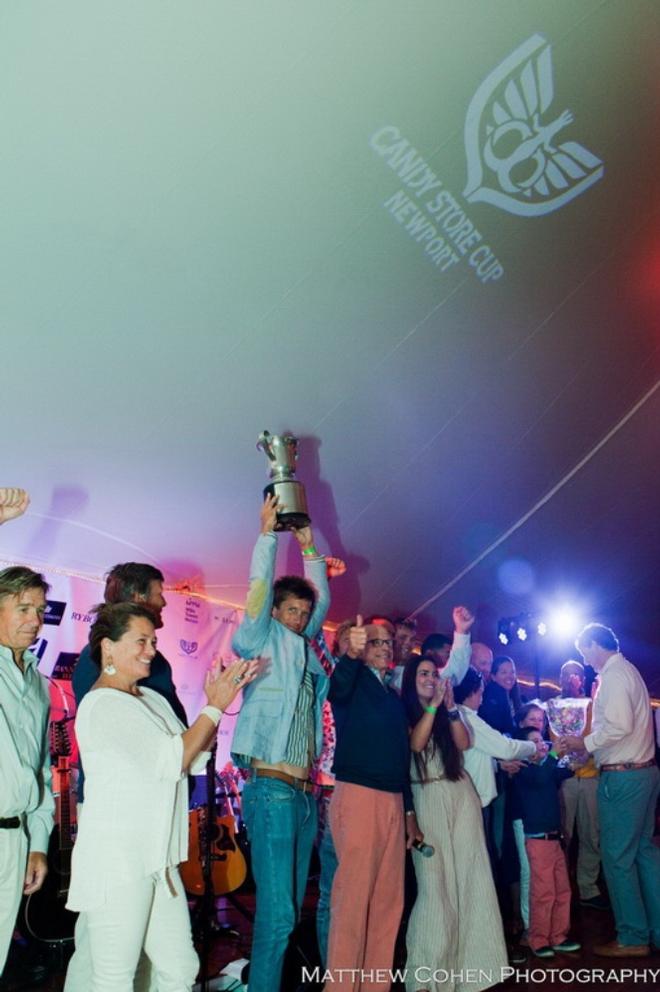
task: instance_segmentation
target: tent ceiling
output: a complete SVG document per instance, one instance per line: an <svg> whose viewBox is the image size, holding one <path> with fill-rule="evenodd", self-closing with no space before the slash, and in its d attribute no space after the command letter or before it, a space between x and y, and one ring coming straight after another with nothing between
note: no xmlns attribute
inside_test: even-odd
<svg viewBox="0 0 660 992"><path fill-rule="evenodd" d="M654 592L658 586L658 352L660 275L657 51L660 46L660 9L654 0L483 2L237 4L223 1L90 4L77 0L51 8L27 0L0 13L0 217L0 303L5 421L2 483L27 486L34 497L29 518L2 530L1 555L98 575L116 561L136 558L158 562L171 582L193 580L217 597L242 602L266 462L254 445L261 430L293 430L301 437L299 477L306 483L320 547L346 557L351 572L335 584L332 617L337 620L356 609L421 613L425 628L445 627L455 600L481 605L480 636L493 640L492 619L573 595L591 615L619 626L627 651L650 668L660 631ZM506 583L510 559L528 562L528 585ZM488 554L481 556L557 487L556 493ZM289 548L281 552L282 569L297 561Z"/></svg>

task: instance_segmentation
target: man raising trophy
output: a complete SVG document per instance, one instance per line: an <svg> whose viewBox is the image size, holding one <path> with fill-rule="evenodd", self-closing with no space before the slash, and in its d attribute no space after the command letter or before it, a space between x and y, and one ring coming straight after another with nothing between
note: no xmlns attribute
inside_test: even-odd
<svg viewBox="0 0 660 992"><path fill-rule="evenodd" d="M256 908L249 978L250 992L269 992L279 988L286 947L301 911L317 823L316 806L309 775L312 762L320 753L322 742L322 708L328 692L328 676L308 643L320 630L330 604L325 559L315 548L311 526L287 519L290 509L276 493L267 492L260 514L260 532L253 552L245 614L233 640L233 649L242 658L262 657L263 670L245 690L232 742L232 759L238 766L252 769L243 793L243 811L252 850L252 870L256 885ZM305 578L287 575L273 582L278 528L289 527L301 549ZM301 483L291 483L291 470L287 462L288 475L282 479L291 494ZM294 508L296 514L307 511L298 502Z"/></svg>

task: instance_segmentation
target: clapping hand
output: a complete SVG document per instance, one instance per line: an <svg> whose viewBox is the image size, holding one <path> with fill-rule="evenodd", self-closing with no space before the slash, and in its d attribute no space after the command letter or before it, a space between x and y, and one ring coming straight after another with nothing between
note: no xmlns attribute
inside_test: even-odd
<svg viewBox="0 0 660 992"><path fill-rule="evenodd" d="M0 524L20 516L25 512L30 502L29 494L21 488L8 488L2 487L0 490Z"/></svg>
<svg viewBox="0 0 660 992"><path fill-rule="evenodd" d="M437 708L444 702L449 709L449 705L447 702L447 690L451 692L450 681L441 677L437 681L433 696L430 702L430 706Z"/></svg>
<svg viewBox="0 0 660 992"><path fill-rule="evenodd" d="M242 689L256 678L260 669L260 659L251 659L249 660L238 660L223 670L221 660L216 661L206 675L204 685L204 690L209 704L216 707L224 712L231 704Z"/></svg>

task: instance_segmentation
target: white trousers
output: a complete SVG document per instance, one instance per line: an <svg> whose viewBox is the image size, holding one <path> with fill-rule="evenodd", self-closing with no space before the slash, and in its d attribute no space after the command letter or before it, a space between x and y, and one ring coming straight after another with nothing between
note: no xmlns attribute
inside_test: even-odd
<svg viewBox="0 0 660 992"><path fill-rule="evenodd" d="M0 829L0 976L3 971L16 922L17 915L25 880L27 860L27 838L23 826L15 829Z"/></svg>
<svg viewBox="0 0 660 992"><path fill-rule="evenodd" d="M143 948L152 965L153 980L160 992L190 992L194 983L199 963L192 941L188 908L178 869L171 869L169 873L173 895L168 884L154 876L111 891L105 903L97 909L81 912L76 930L76 951L70 962L64 992L133 992L136 973Z"/></svg>
<svg viewBox="0 0 660 992"><path fill-rule="evenodd" d="M75 951L68 964L63 992L89 992L91 985L92 965L87 923L87 915L83 913L78 916L75 928ZM134 979L133 992L159 992L151 963L143 948L141 952Z"/></svg>

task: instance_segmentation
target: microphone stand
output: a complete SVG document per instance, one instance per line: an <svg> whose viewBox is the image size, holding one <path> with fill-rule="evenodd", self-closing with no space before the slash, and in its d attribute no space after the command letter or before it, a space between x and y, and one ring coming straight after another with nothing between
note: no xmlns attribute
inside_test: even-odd
<svg viewBox="0 0 660 992"><path fill-rule="evenodd" d="M202 899L202 913L200 961L201 965L199 987L200 992L209 992L209 960L211 941L211 917L215 915L215 894L212 873L212 862L215 856L212 851L212 832L216 826L215 803L215 770L217 746L217 737L215 737L210 756L206 769L206 826L201 846L204 887Z"/></svg>

